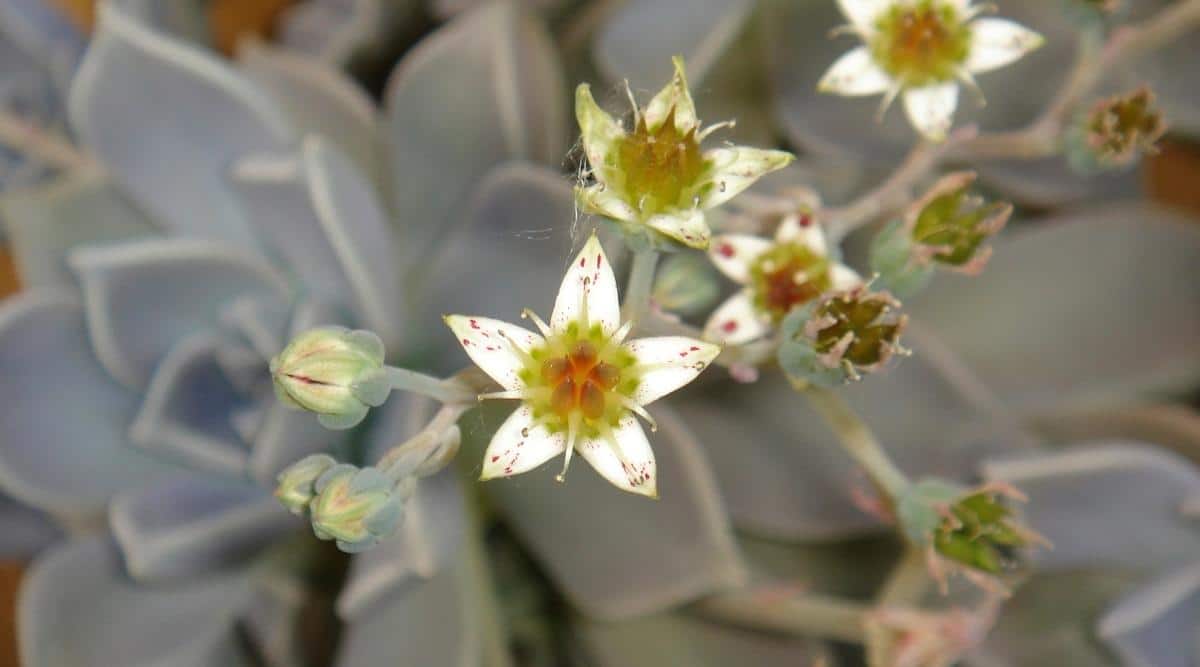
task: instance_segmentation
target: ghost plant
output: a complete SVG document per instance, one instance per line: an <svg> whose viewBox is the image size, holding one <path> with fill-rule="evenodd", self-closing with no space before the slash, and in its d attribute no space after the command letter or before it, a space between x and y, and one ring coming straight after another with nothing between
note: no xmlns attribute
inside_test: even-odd
<svg viewBox="0 0 1200 667"><path fill-rule="evenodd" d="M149 664L186 642L202 658L253 648L281 665L300 661L279 648L283 625L298 618L296 561L344 552L356 554L337 605L348 635L338 664L506 664L499 628L520 636L529 626L497 622L486 570L503 560L480 547L480 526L507 524L572 606L571 633L595 665L728 664L731 644L771 665L828 657L811 638L861 643L872 667L946 665L964 657L1001 665L1009 600L1038 589L1047 531L1070 557L1121 550L1048 521L1062 512L1034 492L1027 506L1018 487L1070 484L1080 469L1139 469L1126 454L1063 463L1034 443L1021 453L1030 463L980 464L995 449L1029 443L1009 407L921 325L949 312L972 322L994 316L1023 267L1004 264L1077 253L1041 251L1050 228L1026 252L1001 234L1015 207L976 195L975 172L939 173L951 159L1042 158L1087 147L1097 166L1122 166L1150 149L1166 128L1147 89L1082 108L1098 86L1097 70L1200 19L1195 0L1185 0L1109 42L1031 128L1005 134L951 129L959 88L1041 46L1041 35L967 0L837 0L863 44L805 86L845 95L900 96L922 139L902 166L873 189L829 207L789 169L790 151L704 142L730 122L702 128L681 57L672 58L673 78L643 106L625 84L633 109L623 120L603 111L585 82L573 95L584 162L577 177L504 160L532 157L561 166L567 147L551 138L566 97L556 52L541 21L510 2L438 3L438 14L463 13L413 49L388 88L388 121L341 74L294 53L250 52L243 72L115 4L102 7L97 36L72 89L78 146L34 141L41 151L104 165L111 175L69 185L70 205L1 201L33 285L0 309L7 438L0 442L0 486L19 500L81 523L107 513L104 536L61 546L35 568L22 620L30 665L50 664L60 643L110 664ZM730 528L804 543L888 530L903 553L870 602L835 590L763 590L752 544ZM697 21L649 22L656 32L712 27L690 58L705 94L728 103L726 63L712 63L744 15L662 0ZM93 642L65 610L75 605L106 607L110 591L123 599L121 642ZM41 210L74 220L84 211L111 224L76 241L25 243ZM1130 638L1160 597L1152 587L1108 616L1105 626L1124 652L1144 649ZM341 20L311 45L323 58L346 61L356 39L379 44L379 29ZM764 634L703 625L700 650L671 633L654 634L654 652L625 645L658 625L691 629L697 614ZM994 340L943 325L946 334L999 380ZM659 4L632 2L597 39L646 48L660 40L614 38ZM503 322L501 303L527 303L558 288L548 321L525 309L529 327ZM205 625L183 628L155 615L164 594L203 610ZM987 329L1015 336L1013 321L1037 323L1072 311L1016 300L1024 310ZM1163 271L1196 265L1196 234L1162 245ZM30 388L89 406L70 421L25 400ZM878 222L865 272L842 241ZM119 115L129 95L167 89L171 112L148 100ZM1172 463L1158 492L1197 486ZM943 443L982 431L990 444L943 450ZM459 89L493 96L477 106L441 97ZM540 244L528 231L544 229L578 250ZM961 574L979 590L946 589L949 574ZM577 452L598 474L566 473ZM1059 273L1042 288L1095 278ZM1061 330L1034 345L1063 352ZM43 442L54 456L43 466L28 453ZM718 272L735 284L721 304ZM1196 314L1172 292L1173 313ZM305 43L294 18L284 39ZM323 1L293 16L323 16ZM599 52L599 70L621 60ZM1171 521L1155 534L1184 535Z"/></svg>

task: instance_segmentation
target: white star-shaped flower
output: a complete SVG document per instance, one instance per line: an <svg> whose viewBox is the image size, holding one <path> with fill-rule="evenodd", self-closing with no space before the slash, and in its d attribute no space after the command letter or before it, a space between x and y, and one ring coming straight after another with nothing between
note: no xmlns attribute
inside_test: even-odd
<svg viewBox="0 0 1200 667"><path fill-rule="evenodd" d="M520 399L521 404L498 429L486 450L481 479L512 476L531 470L558 454L565 454L561 482L574 452L578 452L606 479L622 490L657 498L657 476L654 454L637 416L654 423L643 407L690 382L721 352L718 346L684 337L659 337L625 341L633 323L621 324L619 299L613 272L598 239L593 235L568 270L561 285L549 325L528 310L522 315L534 321L541 334L494 319L453 315L445 319L474 363L505 389L480 398Z"/></svg>
<svg viewBox="0 0 1200 667"><path fill-rule="evenodd" d="M813 300L828 290L844 290L863 283L856 272L831 258L825 236L811 213L799 213L783 219L773 240L750 235L730 234L716 237L710 247L709 256L718 269L733 281L744 286L714 311L705 326L705 338L730 344L744 344L766 335L794 308Z"/></svg>
<svg viewBox="0 0 1200 667"><path fill-rule="evenodd" d="M754 183L760 176L788 165L794 157L787 152L729 145L702 151L699 144L715 130L731 123L721 123L702 130L686 80L682 58L674 58L675 77L642 110L634 103L633 128L629 131L597 105L587 84L581 84L576 91L576 113L584 148L595 183L577 188L577 197L584 210L611 218L634 232L641 226L688 246L702 249L708 246L710 234L703 211L725 203Z"/></svg>
<svg viewBox="0 0 1200 667"><path fill-rule="evenodd" d="M862 38L864 45L850 51L835 62L819 83L819 90L846 96L864 96L885 93L883 111L902 92L908 119L921 134L932 140L943 140L951 126L961 82L977 90L973 75L990 71L1014 62L1043 43L1042 36L1010 20L994 18L976 18L988 5L972 5L972 0L837 0L842 12L850 21L850 30Z"/></svg>

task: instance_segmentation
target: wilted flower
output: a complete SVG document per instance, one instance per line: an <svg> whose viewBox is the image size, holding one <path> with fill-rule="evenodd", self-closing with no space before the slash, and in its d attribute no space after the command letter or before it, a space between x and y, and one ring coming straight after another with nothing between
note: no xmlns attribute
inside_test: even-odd
<svg viewBox="0 0 1200 667"><path fill-rule="evenodd" d="M960 82L976 89L973 76L1010 64L1042 44L1042 36L1010 20L987 18L974 20L988 5L972 5L971 0L839 0L840 9L850 21L849 30L861 37L865 44L849 52L836 61L819 83L819 90L847 96L863 96L884 93L883 111L902 92L908 119L923 136L936 141L942 140L951 126L958 99Z"/></svg>
<svg viewBox="0 0 1200 667"><path fill-rule="evenodd" d="M676 57L674 78L643 109L634 104L634 127L630 132L597 105L587 84L581 84L576 90L576 115L581 130L583 146L596 183L577 187L577 199L587 212L603 215L619 222L627 235L636 238L663 235L691 247L707 248L710 234L703 212L733 198L763 175L786 166L794 157L787 152L738 146L725 146L701 152L700 144L712 132L728 124L717 124L701 130L684 72L683 59Z"/></svg>
<svg viewBox="0 0 1200 667"><path fill-rule="evenodd" d="M1095 104L1090 111L1083 115L1072 132L1068 145L1068 155L1073 165L1083 171L1127 166L1133 164L1142 155L1155 153L1157 141L1165 134L1167 127L1160 111L1155 104L1155 96L1148 87L1143 86L1135 91L1105 99Z"/></svg>
<svg viewBox="0 0 1200 667"><path fill-rule="evenodd" d="M276 394L285 404L317 413L320 423L328 428L339 429L350 428L362 421L370 407L382 404L391 389L384 370L384 349L381 340L371 332L363 330L352 331L341 327L321 327L306 332L296 337L270 364Z"/></svg>
<svg viewBox="0 0 1200 667"><path fill-rule="evenodd" d="M398 488L397 482L374 467L359 468L348 464L338 464L327 470L317 479L314 488L316 494L309 505L313 532L319 539L336 539L338 548L349 553L364 551L392 533L398 525L403 509L403 486Z"/></svg>
<svg viewBox="0 0 1200 667"><path fill-rule="evenodd" d="M498 428L486 451L481 476L483 480L523 473L565 452L562 480L575 450L603 476L622 490L657 497L657 476L653 451L635 415L651 420L644 406L692 381L721 351L714 345L682 337L648 338L624 342L632 323L621 325L618 295L614 275L598 239L593 235L572 263L561 284L549 326L529 310L523 313L537 325L541 335L511 324L483 317L447 316L446 321L472 360L505 389L480 398L521 399L520 407Z"/></svg>
<svg viewBox="0 0 1200 667"><path fill-rule="evenodd" d="M871 268L879 274L882 285L900 295L907 297L925 285L936 267L974 275L983 269L991 255L991 248L983 245L984 241L998 233L1011 217L1013 206L1004 202L985 202L982 198L971 194L968 189L977 176L972 172L956 172L943 177L925 195L910 206L903 219L888 226L874 240L871 251Z"/></svg>
<svg viewBox="0 0 1200 667"><path fill-rule="evenodd" d="M774 241L750 235L720 235L709 248L709 257L726 276L745 287L716 309L705 326L705 338L732 344L742 344L764 336L795 308L810 302L828 290L846 290L862 283L855 272L832 258L825 236L811 211L785 217L777 229Z"/></svg>
<svg viewBox="0 0 1200 667"><path fill-rule="evenodd" d="M316 494L315 485L318 478L330 468L337 464L336 460L326 454L314 454L300 460L284 469L277 477L278 485L273 495L293 514L301 515L306 512L310 503Z"/></svg>
<svg viewBox="0 0 1200 667"><path fill-rule="evenodd" d="M889 293L872 291L867 284L846 290L829 292L790 314L780 326L783 338L778 355L780 365L793 382L832 387L860 379L862 375L879 369L897 352L905 352L899 345L899 338L907 323L907 317L896 312L900 305Z"/></svg>

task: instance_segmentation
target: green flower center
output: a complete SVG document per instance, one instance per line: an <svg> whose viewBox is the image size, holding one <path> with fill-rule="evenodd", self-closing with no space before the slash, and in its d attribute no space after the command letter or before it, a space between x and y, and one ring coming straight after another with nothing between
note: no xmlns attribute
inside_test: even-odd
<svg viewBox="0 0 1200 667"><path fill-rule="evenodd" d="M818 332L815 348L822 354L830 352L847 333L853 334L852 341L842 357L859 367L869 367L879 363L885 358L886 350L894 346L900 334L900 324L883 317L889 309L888 301L882 299L839 297L829 300L815 317L831 317L835 322Z"/></svg>
<svg viewBox="0 0 1200 667"><path fill-rule="evenodd" d="M971 37L970 28L963 22L954 7L931 0L924 0L913 6L895 5L881 16L876 23L876 34L870 45L873 59L890 75L908 87L918 87L953 80L968 56Z"/></svg>
<svg viewBox="0 0 1200 667"><path fill-rule="evenodd" d="M779 322L795 307L811 301L830 288L829 261L806 246L798 243L778 243L754 261L750 272L754 303L759 310L770 315L773 321Z"/></svg>
<svg viewBox="0 0 1200 667"><path fill-rule="evenodd" d="M619 346L596 325L584 332L574 322L565 332L547 338L544 345L531 351L530 358L520 373L532 396L529 400L535 419L544 424L552 432L566 430L572 419L578 419L583 437L601 436L605 427L614 427L626 411L625 404L631 398L639 383L635 358Z"/></svg>
<svg viewBox="0 0 1200 667"><path fill-rule="evenodd" d="M631 133L619 140L617 147L617 172L628 201L644 214L648 216L680 208L690 208L697 192L695 187L707 168L694 128L685 133L680 133L675 124L675 112L673 108L660 126L653 131L648 130L643 116Z"/></svg>

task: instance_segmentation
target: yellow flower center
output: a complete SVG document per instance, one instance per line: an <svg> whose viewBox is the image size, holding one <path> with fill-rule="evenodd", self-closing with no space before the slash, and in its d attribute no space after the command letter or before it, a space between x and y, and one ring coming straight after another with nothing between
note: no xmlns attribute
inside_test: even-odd
<svg viewBox="0 0 1200 667"><path fill-rule="evenodd" d="M917 87L953 80L969 53L971 32L953 7L933 0L925 0L913 6L895 5L879 18L876 25L876 34L870 45L873 58L886 72L906 86Z"/></svg>
<svg viewBox="0 0 1200 667"><path fill-rule="evenodd" d="M551 432L566 430L572 418L579 420L582 435L596 437L605 426L614 426L626 412L625 406L640 382L635 358L609 338L598 325L583 332L574 322L564 332L547 338L544 345L531 351L530 359L520 373L529 390L535 419L545 424Z"/></svg>
<svg viewBox="0 0 1200 667"><path fill-rule="evenodd" d="M773 321L779 322L795 307L811 301L831 287L828 259L816 253L810 248L799 243L779 243L761 255L751 267L751 283L755 306L761 311L770 315Z"/></svg>
<svg viewBox="0 0 1200 667"><path fill-rule="evenodd" d="M660 126L651 132L642 117L631 133L620 139L617 148L617 171L621 180L620 186L631 204L647 216L679 208L690 208L694 197L699 194L695 186L707 168L694 128L681 134L675 124L675 111L673 107Z"/></svg>

